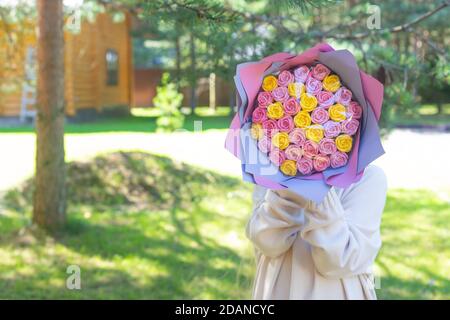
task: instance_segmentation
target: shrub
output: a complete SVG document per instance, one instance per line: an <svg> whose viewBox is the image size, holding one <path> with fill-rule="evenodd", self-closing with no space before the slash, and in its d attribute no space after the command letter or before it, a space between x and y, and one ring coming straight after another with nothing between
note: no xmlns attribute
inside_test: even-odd
<svg viewBox="0 0 450 320"><path fill-rule="evenodd" d="M183 97L183 95L177 91L175 84L169 82L169 73L164 73L162 77L161 86L157 86L157 93L153 101L154 106L160 111L160 115L156 122L157 127L157 131L170 132L183 127L184 121L184 116L181 112L180 109Z"/></svg>

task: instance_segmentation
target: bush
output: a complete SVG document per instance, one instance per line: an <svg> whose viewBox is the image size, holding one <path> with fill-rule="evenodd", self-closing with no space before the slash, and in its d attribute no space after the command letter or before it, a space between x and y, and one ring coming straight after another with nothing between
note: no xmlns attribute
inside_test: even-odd
<svg viewBox="0 0 450 320"><path fill-rule="evenodd" d="M160 115L156 122L157 127L157 131L170 132L183 127L184 121L184 115L180 111L183 95L177 91L175 84L169 82L169 73L163 73L161 85L157 87L157 93L153 101L154 106L160 111Z"/></svg>

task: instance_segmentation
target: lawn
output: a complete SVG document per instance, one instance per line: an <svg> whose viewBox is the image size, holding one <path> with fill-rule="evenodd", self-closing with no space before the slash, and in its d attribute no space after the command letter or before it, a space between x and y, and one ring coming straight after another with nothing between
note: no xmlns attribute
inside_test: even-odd
<svg viewBox="0 0 450 320"><path fill-rule="evenodd" d="M450 103L442 105L442 113L438 115L438 110L436 105L430 104L424 104L419 108L418 112L403 115L394 120L397 127L438 126L450 126Z"/></svg>
<svg viewBox="0 0 450 320"><path fill-rule="evenodd" d="M251 186L234 178L142 152L119 152L99 156L87 162L71 162L68 169L69 207L67 229L59 235L50 237L30 226L30 209L31 189L29 180L19 188L8 192L0 208L0 298L9 299L31 298L163 299L244 299L250 297L254 263L251 246L244 236L244 227L249 214ZM450 298L448 224L450 213L448 203L425 191L390 190L383 221L383 248L377 260L377 272L381 277L381 287L377 293L381 299L427 299ZM67 265L80 265L83 289L71 291L65 287Z"/></svg>
<svg viewBox="0 0 450 320"><path fill-rule="evenodd" d="M74 123L69 121L65 127L65 132L69 134L100 133L117 132L135 132L152 133L156 131L156 120L159 114L157 110L150 108L132 108L130 116L112 117L103 117L91 122L80 122ZM208 107L197 107L193 115L189 108L182 108L182 112L186 115L184 126L181 130L192 131L197 131L200 125L201 130L218 129L228 129L231 119L231 111L230 107L217 107L215 110ZM443 105L443 114L436 114L436 105L424 104L416 113L409 115L405 115L395 120L395 125L401 127L434 126L446 126L450 125L450 104ZM33 133L35 128L29 125L9 126L0 126L0 133Z"/></svg>
<svg viewBox="0 0 450 320"><path fill-rule="evenodd" d="M65 132L69 134L97 133L120 132L137 132L152 133L156 131L156 121L158 113L155 109L134 108L129 116L116 117L118 116L102 117L94 121L82 122L78 122L74 123L69 121L65 126ZM224 129L228 128L231 120L230 107L219 107L214 110L207 107L198 107L193 115L189 109L184 108L183 111L186 115L184 125L182 130L191 131L197 131L200 125L202 130L215 129ZM29 123L28 125L10 126L0 126L0 133L30 133L34 132L34 128Z"/></svg>

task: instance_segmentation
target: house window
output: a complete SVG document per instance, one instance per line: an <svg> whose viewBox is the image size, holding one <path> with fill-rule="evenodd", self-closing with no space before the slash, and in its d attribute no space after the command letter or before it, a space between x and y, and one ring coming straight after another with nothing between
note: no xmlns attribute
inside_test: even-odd
<svg viewBox="0 0 450 320"><path fill-rule="evenodd" d="M114 86L118 85L118 55L117 51L112 49L108 49L106 52L106 69L107 73L106 78L106 84L109 86Z"/></svg>

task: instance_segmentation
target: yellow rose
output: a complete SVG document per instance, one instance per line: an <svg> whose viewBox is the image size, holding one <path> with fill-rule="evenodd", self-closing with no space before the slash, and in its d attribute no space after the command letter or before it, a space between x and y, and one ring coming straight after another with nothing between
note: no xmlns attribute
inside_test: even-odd
<svg viewBox="0 0 450 320"><path fill-rule="evenodd" d="M253 123L251 127L251 131L250 132L253 139L255 139L259 140L263 136L264 132L261 124L257 123Z"/></svg>
<svg viewBox="0 0 450 320"><path fill-rule="evenodd" d="M324 130L321 125L316 125L310 127L305 130L306 136L308 139L318 143L324 136Z"/></svg>
<svg viewBox="0 0 450 320"><path fill-rule="evenodd" d="M277 80L275 76L271 75L264 77L262 87L264 91L269 91L269 92L273 90L277 87Z"/></svg>
<svg viewBox="0 0 450 320"><path fill-rule="evenodd" d="M267 109L267 114L268 118L275 119L279 119L283 117L284 115L284 110L281 102L276 102L271 104L270 104Z"/></svg>
<svg viewBox="0 0 450 320"><path fill-rule="evenodd" d="M294 122L297 127L304 128L310 125L311 123L311 118L309 113L305 111L301 111L297 113L297 114L294 118Z"/></svg>
<svg viewBox="0 0 450 320"><path fill-rule="evenodd" d="M335 141L337 149L342 152L348 152L352 149L352 145L353 141L352 137L346 134L342 134L337 137Z"/></svg>
<svg viewBox="0 0 450 320"><path fill-rule="evenodd" d="M300 103L302 110L310 112L315 109L318 103L318 102L315 96L304 93L301 96Z"/></svg>
<svg viewBox="0 0 450 320"><path fill-rule="evenodd" d="M286 149L289 145L289 137L287 133L285 132L278 132L280 133L276 133L272 138L272 144L276 147L282 150Z"/></svg>
<svg viewBox="0 0 450 320"><path fill-rule="evenodd" d="M336 75L330 75L326 77L325 78L323 81L323 88L328 91L335 92L340 88L340 80L338 76Z"/></svg>
<svg viewBox="0 0 450 320"><path fill-rule="evenodd" d="M288 86L288 91L289 95L296 98L300 98L303 93L305 92L305 88L304 84L300 83L289 83Z"/></svg>
<svg viewBox="0 0 450 320"><path fill-rule="evenodd" d="M328 112L331 119L338 122L342 121L346 119L346 110L344 105L337 103L329 108Z"/></svg>
<svg viewBox="0 0 450 320"><path fill-rule="evenodd" d="M295 176L297 172L297 166L296 161L292 160L286 160L281 164L280 169L285 175L291 176Z"/></svg>

